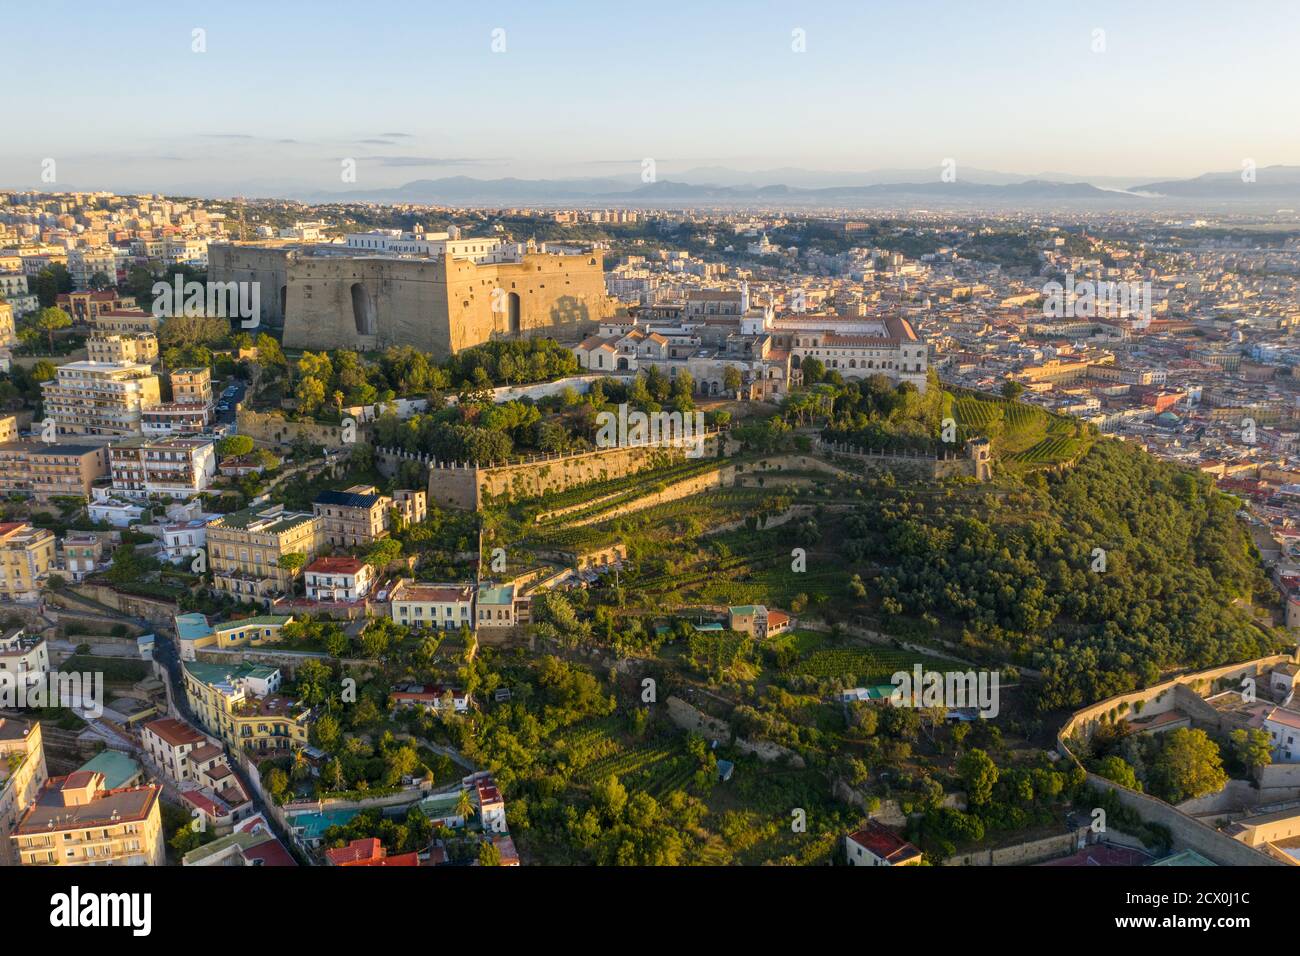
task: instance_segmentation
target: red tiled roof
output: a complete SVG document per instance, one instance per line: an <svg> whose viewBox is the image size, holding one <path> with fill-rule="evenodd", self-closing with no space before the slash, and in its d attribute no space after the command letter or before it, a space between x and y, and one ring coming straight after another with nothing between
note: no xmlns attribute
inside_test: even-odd
<svg viewBox="0 0 1300 956"><path fill-rule="evenodd" d="M402 854L364 861L348 865L363 866L402 867L416 867L420 866L417 852Z"/></svg>
<svg viewBox="0 0 1300 956"><path fill-rule="evenodd" d="M333 574L357 574L365 565L365 561L359 558L350 556L336 556L332 557L319 557L305 568L305 572Z"/></svg>
<svg viewBox="0 0 1300 956"><path fill-rule="evenodd" d="M1107 866L1142 866L1150 862L1150 856L1138 850L1125 847L1115 847L1098 844L1086 847L1071 855L1037 864L1046 867Z"/></svg>
<svg viewBox="0 0 1300 956"><path fill-rule="evenodd" d="M262 866L297 866L296 862L283 845L275 837L270 837L264 842L243 851L244 859L251 861L259 861Z"/></svg>
<svg viewBox="0 0 1300 956"><path fill-rule="evenodd" d="M385 851L380 840L372 837L354 840L342 848L327 849L325 856L330 863L337 866L355 865L384 858Z"/></svg>
<svg viewBox="0 0 1300 956"><path fill-rule="evenodd" d="M97 775L96 771L78 770L64 777L60 785L59 789L63 790L72 789L82 789L92 784Z"/></svg>
<svg viewBox="0 0 1300 956"><path fill-rule="evenodd" d="M919 849L876 821L869 821L866 826L850 835L849 839L863 847L877 857L893 863L900 863L920 855Z"/></svg>
<svg viewBox="0 0 1300 956"><path fill-rule="evenodd" d="M174 718L162 718L148 723L144 727L170 745L175 746L190 744L202 746L207 743L206 738L192 727L184 722Z"/></svg>
<svg viewBox="0 0 1300 956"><path fill-rule="evenodd" d="M182 799L201 810L209 816L214 818L224 816L228 813L228 809L222 806L199 790L188 790L181 793Z"/></svg>

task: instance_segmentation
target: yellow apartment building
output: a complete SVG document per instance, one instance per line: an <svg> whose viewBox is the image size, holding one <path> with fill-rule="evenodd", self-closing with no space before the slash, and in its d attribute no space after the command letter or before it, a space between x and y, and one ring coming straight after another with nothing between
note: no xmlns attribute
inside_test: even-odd
<svg viewBox="0 0 1300 956"><path fill-rule="evenodd" d="M50 530L35 528L26 522L0 522L0 598L18 601L34 601L39 599L41 588L56 565L56 538Z"/></svg>
<svg viewBox="0 0 1300 956"><path fill-rule="evenodd" d="M48 777L42 743L41 726L37 720L29 722L10 718L0 718L0 866L16 866L20 864L16 848L10 836L20 817L33 802Z"/></svg>
<svg viewBox="0 0 1300 956"><path fill-rule="evenodd" d="M23 493L41 501L60 496L89 499L93 482L108 476L108 453L103 445L57 444L35 441L7 441L0 445L0 494Z"/></svg>
<svg viewBox="0 0 1300 956"><path fill-rule="evenodd" d="M67 776L50 778L14 828L13 839L22 866L164 866L165 857L158 787L154 785L106 790L103 773L81 770Z"/></svg>
<svg viewBox="0 0 1300 956"><path fill-rule="evenodd" d="M180 404L211 405L213 398L210 369L206 367L194 367L192 368L180 368L171 372L170 379L172 390L172 402Z"/></svg>
<svg viewBox="0 0 1300 956"><path fill-rule="evenodd" d="M269 601L271 596L290 592L297 574L279 567L280 557L301 552L309 563L323 546L322 519L312 514L286 511L282 505L259 506L222 516L208 525L206 541L214 588L243 600Z"/></svg>
<svg viewBox="0 0 1300 956"><path fill-rule="evenodd" d="M159 347L157 337L152 333L145 332L136 334L124 333L96 333L91 335L86 344L89 360L102 363L125 363L151 365L157 362L159 357Z"/></svg>
<svg viewBox="0 0 1300 956"><path fill-rule="evenodd" d="M231 746L257 752L288 751L306 746L312 713L310 709L279 693L281 674L277 668L247 662L235 666L189 661L183 663L183 675L187 700L193 713L207 731Z"/></svg>

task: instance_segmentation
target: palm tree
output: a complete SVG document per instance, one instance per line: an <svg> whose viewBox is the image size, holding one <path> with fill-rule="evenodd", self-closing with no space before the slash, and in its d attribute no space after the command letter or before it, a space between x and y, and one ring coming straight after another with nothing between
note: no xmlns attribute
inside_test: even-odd
<svg viewBox="0 0 1300 956"><path fill-rule="evenodd" d="M456 815L462 817L467 825L475 810L475 806L474 802L469 795L468 789L462 789L455 804L454 811Z"/></svg>

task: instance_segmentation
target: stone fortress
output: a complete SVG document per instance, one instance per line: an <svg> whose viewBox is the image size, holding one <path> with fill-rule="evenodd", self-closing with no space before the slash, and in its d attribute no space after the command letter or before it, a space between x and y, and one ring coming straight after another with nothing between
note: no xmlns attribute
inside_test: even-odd
<svg viewBox="0 0 1300 956"><path fill-rule="evenodd" d="M458 234L384 231L348 235L343 243L287 243L279 241L215 244L209 248L209 281L261 283L262 323L283 328L283 343L287 348L369 350L407 344L439 358L496 338L544 333L562 340L579 340L612 313L611 300L606 296L602 254L566 248L557 252L531 242L514 244L494 239L461 239Z"/></svg>

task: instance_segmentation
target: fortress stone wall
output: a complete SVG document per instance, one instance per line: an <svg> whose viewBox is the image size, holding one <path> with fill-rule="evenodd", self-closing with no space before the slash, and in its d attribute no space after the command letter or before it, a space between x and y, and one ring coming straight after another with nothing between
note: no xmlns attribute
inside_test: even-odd
<svg viewBox="0 0 1300 956"><path fill-rule="evenodd" d="M1179 707L1185 708L1189 692L1199 695L1212 692L1217 682L1237 684L1246 675L1262 680L1273 667L1292 661L1293 655L1276 655L1247 662L1181 675L1157 685L1106 699L1074 713L1058 733L1057 750L1062 756L1078 765L1083 766L1069 745L1072 738L1087 740L1101 723L1137 716L1150 716ZM1121 803L1147 822L1169 828L1175 850L1192 849L1219 865L1287 865L1242 843L1152 795L1131 790L1089 771L1087 781L1092 787L1113 792Z"/></svg>
<svg viewBox="0 0 1300 956"><path fill-rule="evenodd" d="M292 252L288 248L214 243L209 246L208 276L211 281L253 282L259 285L258 293L261 310L260 322L264 325L278 329L283 327L287 276L286 267Z"/></svg>
<svg viewBox="0 0 1300 956"><path fill-rule="evenodd" d="M613 311L605 289L602 257L598 253L586 255L525 254L519 262L483 263L445 257L430 259L356 255L309 254L298 248L216 243L209 254L209 277L214 281L259 281L264 323L283 324L283 343L288 348L320 349L351 348L366 350L407 344L440 358L495 338L541 333L576 342Z"/></svg>
<svg viewBox="0 0 1300 956"><path fill-rule="evenodd" d="M299 436L305 436L308 441L332 449L338 449L346 446L343 437L343 431L340 425L312 421L288 420L280 411L261 412L241 407L237 413L237 432L252 438L255 443L274 446L293 443Z"/></svg>
<svg viewBox="0 0 1300 956"><path fill-rule="evenodd" d="M428 492L430 504L474 511L494 497L528 498L588 483L630 475L685 457L685 448L644 445L640 446L622 446L565 456L541 456L525 462L485 466L435 462L430 466ZM718 432L703 436L705 458L718 455Z"/></svg>

